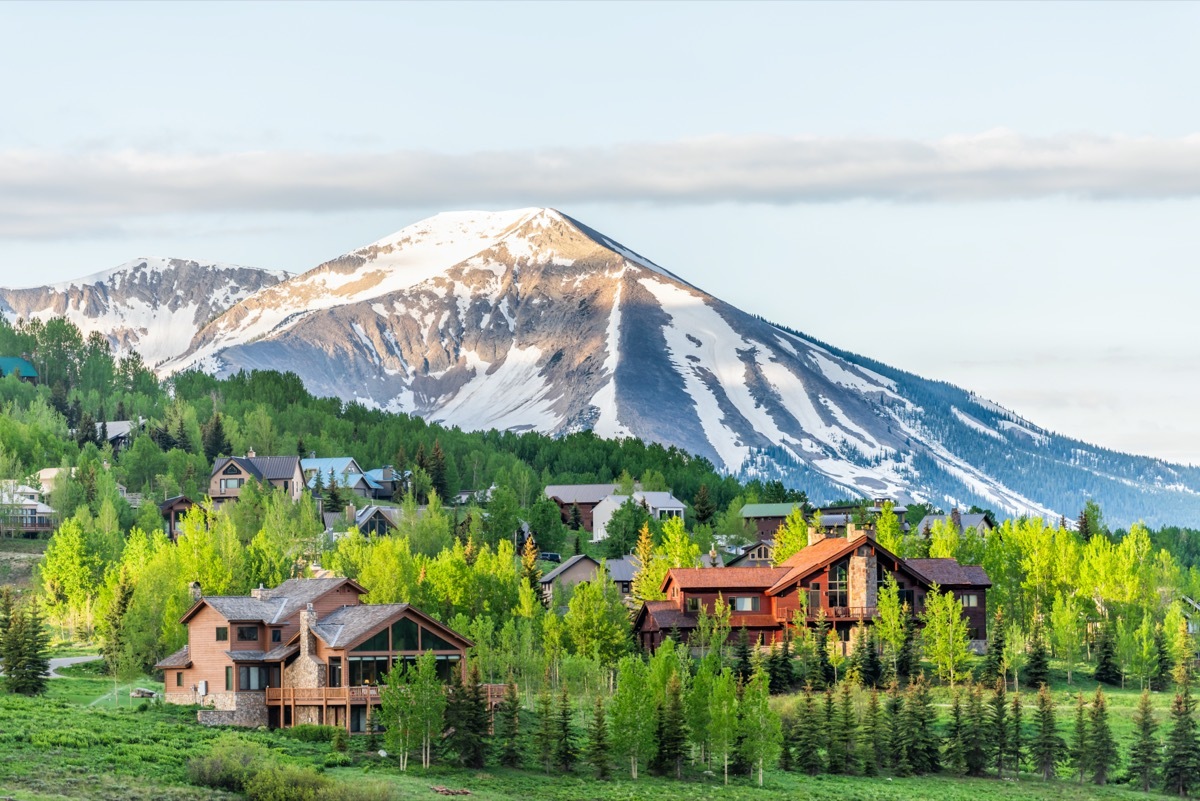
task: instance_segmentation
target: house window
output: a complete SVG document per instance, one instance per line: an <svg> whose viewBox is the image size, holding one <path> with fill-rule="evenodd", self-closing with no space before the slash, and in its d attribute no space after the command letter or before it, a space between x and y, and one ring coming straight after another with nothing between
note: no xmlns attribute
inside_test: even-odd
<svg viewBox="0 0 1200 801"><path fill-rule="evenodd" d="M281 643L281 639L282 631L279 629L272 630L272 635L271 639L272 643Z"/></svg>
<svg viewBox="0 0 1200 801"><path fill-rule="evenodd" d="M225 690L230 693L233 689L233 666L226 666L225 671Z"/></svg>
<svg viewBox="0 0 1200 801"><path fill-rule="evenodd" d="M264 689L268 684L268 674L266 669L262 667L250 666L239 666L238 687L239 691L256 691Z"/></svg>
<svg viewBox="0 0 1200 801"><path fill-rule="evenodd" d="M183 672L176 672L176 687L182 687L183 683Z"/></svg>
<svg viewBox="0 0 1200 801"><path fill-rule="evenodd" d="M690 612L699 612L699 598L686 598L686 610Z"/></svg>
<svg viewBox="0 0 1200 801"><path fill-rule="evenodd" d="M328 664L328 684L330 687L337 688L342 686L342 661L341 657L330 657Z"/></svg>
<svg viewBox="0 0 1200 801"><path fill-rule="evenodd" d="M730 605L733 611L742 612L755 612L759 611L759 597L754 596L748 597L736 597L730 599Z"/></svg>
<svg viewBox="0 0 1200 801"><path fill-rule="evenodd" d="M620 586L622 594L628 595L631 591L631 582L621 582Z"/></svg>
<svg viewBox="0 0 1200 801"><path fill-rule="evenodd" d="M961 595L961 603L964 608L974 608L978 606L978 595L973 593L968 594Z"/></svg>
<svg viewBox="0 0 1200 801"><path fill-rule="evenodd" d="M222 491L226 491L236 489L240 489L244 484L245 480L241 478L235 479L221 479L219 483L220 488Z"/></svg>
<svg viewBox="0 0 1200 801"><path fill-rule="evenodd" d="M441 637L428 628L422 628L422 650L445 651L457 651L458 648Z"/></svg>
<svg viewBox="0 0 1200 801"><path fill-rule="evenodd" d="M239 626L237 629L237 640L240 642L254 642L258 641L258 626Z"/></svg>
<svg viewBox="0 0 1200 801"><path fill-rule="evenodd" d="M229 638L228 627L221 626L216 628L216 641L221 642L228 641Z"/></svg>
<svg viewBox="0 0 1200 801"><path fill-rule="evenodd" d="M812 583L809 588L809 592L808 609L810 614L815 614L817 610L822 607L821 594L821 587L820 583Z"/></svg>
<svg viewBox="0 0 1200 801"><path fill-rule="evenodd" d="M398 621L392 625L392 650L414 652L419 650L419 632L417 623L411 619L405 618Z"/></svg>
<svg viewBox="0 0 1200 801"><path fill-rule="evenodd" d="M372 651L389 651L388 633L388 629L385 628L353 649L356 652Z"/></svg>
<svg viewBox="0 0 1200 801"><path fill-rule="evenodd" d="M843 561L830 568L828 594L830 608L848 607L848 561Z"/></svg>

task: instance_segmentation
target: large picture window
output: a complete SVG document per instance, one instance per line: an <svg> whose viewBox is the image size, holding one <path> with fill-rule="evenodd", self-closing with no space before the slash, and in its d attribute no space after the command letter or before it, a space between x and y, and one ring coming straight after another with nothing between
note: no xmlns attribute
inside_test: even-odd
<svg viewBox="0 0 1200 801"><path fill-rule="evenodd" d="M847 607L849 598L848 587L848 561L843 561L831 566L829 574L828 601L831 608Z"/></svg>
<svg viewBox="0 0 1200 801"><path fill-rule="evenodd" d="M258 626L239 626L237 629L237 640L240 642L253 642L258 641Z"/></svg>

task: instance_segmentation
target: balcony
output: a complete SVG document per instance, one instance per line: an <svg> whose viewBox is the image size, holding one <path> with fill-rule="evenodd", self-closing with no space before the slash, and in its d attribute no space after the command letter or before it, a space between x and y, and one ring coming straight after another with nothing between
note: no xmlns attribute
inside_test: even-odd
<svg viewBox="0 0 1200 801"><path fill-rule="evenodd" d="M268 704L276 703L300 705L362 703L378 703L380 699L379 686L357 686L359 687L279 688L266 688L266 700Z"/></svg>

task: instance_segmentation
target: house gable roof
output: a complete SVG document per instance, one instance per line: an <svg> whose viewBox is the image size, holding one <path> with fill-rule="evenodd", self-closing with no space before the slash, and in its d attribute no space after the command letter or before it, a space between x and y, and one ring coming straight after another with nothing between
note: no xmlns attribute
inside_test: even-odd
<svg viewBox="0 0 1200 801"><path fill-rule="evenodd" d="M208 605L229 622L260 622L266 624L278 624L289 618L318 598L345 585L349 585L361 595L366 593L365 589L355 581L344 578L314 578L310 579L290 579L274 588L262 591L260 599L250 596L219 596L203 597L186 612L180 621L186 624L204 605Z"/></svg>
<svg viewBox="0 0 1200 801"><path fill-rule="evenodd" d="M988 522L985 514L979 513L977 514L960 514L961 527L959 531L963 531L969 528L976 528L977 530L985 527L989 528L992 526ZM931 528L934 523L952 519L952 515L935 515L931 514L924 516L918 525L918 531L923 532Z"/></svg>
<svg viewBox="0 0 1200 801"><path fill-rule="evenodd" d="M231 462L243 471L262 481L288 480L294 478L299 472L299 456L240 456L238 457L221 457L216 460L211 475L215 476L222 472Z"/></svg>
<svg viewBox="0 0 1200 801"><path fill-rule="evenodd" d="M39 374L35 367L28 360L18 357L0 357L0 376L7 376L19 370L20 376L26 378L38 378Z"/></svg>
<svg viewBox="0 0 1200 801"><path fill-rule="evenodd" d="M765 518L786 517L791 514L793 510L799 508L799 503L771 503L767 504L746 504L741 508L741 517L750 519L759 518Z"/></svg>
<svg viewBox="0 0 1200 801"><path fill-rule="evenodd" d="M711 568L670 568L663 580L660 589L664 591L672 584L680 589L690 590L754 589L764 591L787 574L788 569L779 567L724 567L719 569Z"/></svg>
<svg viewBox="0 0 1200 801"><path fill-rule="evenodd" d="M597 569L600 563L586 554L578 554L571 557L549 572L542 576L540 583L545 584L550 584L566 571L575 565L585 560L592 563Z"/></svg>
<svg viewBox="0 0 1200 801"><path fill-rule="evenodd" d="M963 565L953 558L905 559L906 564L917 571L932 584L936 584L943 588L950 587L991 587L991 581L983 567L976 565Z"/></svg>
<svg viewBox="0 0 1200 801"><path fill-rule="evenodd" d="M545 497L567 505L574 504L597 504L605 498L611 495L619 489L619 484L576 484L574 485L548 485L545 489Z"/></svg>
<svg viewBox="0 0 1200 801"><path fill-rule="evenodd" d="M457 642L462 649L473 647L473 642L449 627L407 603L395 604L364 604L339 608L319 621L312 632L320 638L331 648L345 650L353 648L393 623L407 616L415 617L422 626L435 630L450 642ZM298 631L292 640L298 640Z"/></svg>

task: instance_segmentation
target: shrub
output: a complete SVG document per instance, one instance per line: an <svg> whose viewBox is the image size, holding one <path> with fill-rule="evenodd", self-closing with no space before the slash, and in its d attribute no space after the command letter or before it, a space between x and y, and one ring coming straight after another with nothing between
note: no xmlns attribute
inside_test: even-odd
<svg viewBox="0 0 1200 801"><path fill-rule="evenodd" d="M334 751L326 755L324 762L324 767L337 767L348 766L352 764L352 760L350 756L343 752Z"/></svg>
<svg viewBox="0 0 1200 801"><path fill-rule="evenodd" d="M317 743L333 741L339 732L344 733L344 728L333 726L310 724L301 724L280 731L285 735L304 742Z"/></svg>
<svg viewBox="0 0 1200 801"><path fill-rule="evenodd" d="M250 779L245 788L248 801L317 801L318 791L329 786L330 781L310 768L302 768L290 765L270 765L263 767ZM339 793L338 798L344 797Z"/></svg>
<svg viewBox="0 0 1200 801"><path fill-rule="evenodd" d="M348 744L348 736L344 730L338 727L334 732L331 740L332 746L335 751L344 752L347 750Z"/></svg>
<svg viewBox="0 0 1200 801"><path fill-rule="evenodd" d="M189 781L196 785L239 792L246 788L268 755L267 749L259 744L246 741L233 735L223 735L215 740L208 755L194 758L188 762Z"/></svg>
<svg viewBox="0 0 1200 801"><path fill-rule="evenodd" d="M398 790L393 786L383 781L358 779L351 783L345 783L335 782L319 789L316 796L316 801L397 801L400 797Z"/></svg>

